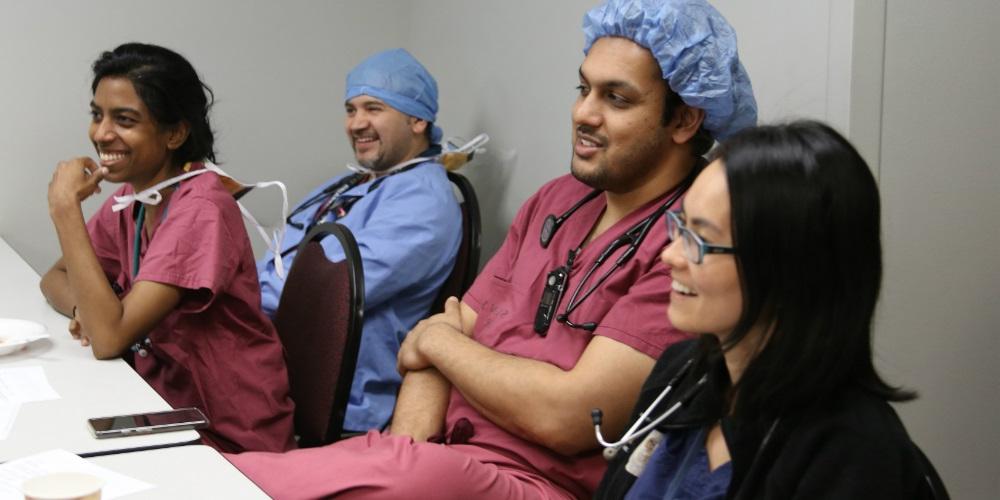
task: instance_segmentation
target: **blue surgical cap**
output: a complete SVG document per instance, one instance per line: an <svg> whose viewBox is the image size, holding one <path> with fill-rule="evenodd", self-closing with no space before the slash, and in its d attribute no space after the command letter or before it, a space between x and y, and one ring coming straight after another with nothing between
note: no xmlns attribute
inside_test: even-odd
<svg viewBox="0 0 1000 500"><path fill-rule="evenodd" d="M662 76L687 105L704 110L706 116L703 126L719 141L746 127L756 125L757 109L749 77L738 58L736 36L733 29L717 10L703 0L610 0L585 14L583 21L585 40L584 51L586 55L597 39L604 37L624 37L649 50L661 68Z"/></svg>
<svg viewBox="0 0 1000 500"><path fill-rule="evenodd" d="M435 121L438 108L438 93L436 81L418 60L403 49L392 49L372 55L359 64L347 75L345 97L345 102L359 95L367 95L378 99L395 109L405 114L428 121L432 126ZM441 140L442 132L439 127L433 126L430 142L437 144Z"/></svg>

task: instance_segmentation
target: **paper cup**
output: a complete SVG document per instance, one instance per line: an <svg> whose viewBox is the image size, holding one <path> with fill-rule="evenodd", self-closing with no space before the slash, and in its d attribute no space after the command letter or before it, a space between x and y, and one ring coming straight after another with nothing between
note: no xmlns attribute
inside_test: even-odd
<svg viewBox="0 0 1000 500"><path fill-rule="evenodd" d="M100 500L101 492L104 482L101 478L88 474L68 472L61 472L37 476L22 482L22 491L26 500Z"/></svg>

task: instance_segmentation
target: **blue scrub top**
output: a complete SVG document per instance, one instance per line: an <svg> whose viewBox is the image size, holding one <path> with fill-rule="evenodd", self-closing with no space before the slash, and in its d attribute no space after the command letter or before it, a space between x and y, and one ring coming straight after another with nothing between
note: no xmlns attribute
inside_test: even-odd
<svg viewBox="0 0 1000 500"><path fill-rule="evenodd" d="M731 479L732 471L731 462L724 463L714 470L709 470L709 463L705 445L705 430L693 428L668 432L661 442L657 445L644 469L625 496L625 500L724 500Z"/></svg>
<svg viewBox="0 0 1000 500"><path fill-rule="evenodd" d="M346 215L335 221L350 229L358 243L364 270L365 302L363 333L357 365L344 425L345 430L362 431L385 426L391 416L401 379L396 368L398 350L408 331L428 314L432 302L452 269L462 235L460 209L443 166L432 162L426 162L408 170L386 177L371 192L372 180L344 192L341 196L359 197ZM257 264L264 312L273 319L285 281L276 274L272 254L269 250ZM303 230L287 224L281 250L296 247L303 238L321 202L293 216L293 221L303 224ZM334 261L344 260L343 252L335 237L322 241L327 257ZM303 200L308 200L349 173L334 178L317 188ZM291 251L282 260L288 270L297 252Z"/></svg>

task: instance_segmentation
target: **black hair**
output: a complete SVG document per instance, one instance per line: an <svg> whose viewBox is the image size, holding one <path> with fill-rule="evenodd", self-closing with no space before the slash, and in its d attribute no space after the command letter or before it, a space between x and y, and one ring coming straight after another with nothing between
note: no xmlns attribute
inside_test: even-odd
<svg viewBox="0 0 1000 500"><path fill-rule="evenodd" d="M784 411L812 406L852 385L859 386L884 399L897 402L915 398L914 393L890 386L877 374L872 361L872 322L882 278L879 193L875 180L864 160L852 145L831 127L812 120L748 129L723 142L711 155L723 162L728 183L736 260L743 294L743 309L737 326L723 344L727 350L741 341L756 325L765 325L764 337L734 389L733 412L746 417L774 417Z"/></svg>
<svg viewBox="0 0 1000 500"><path fill-rule="evenodd" d="M684 103L680 95L673 91L665 79L663 82L666 92L661 120L661 125L667 126L674 117L676 112ZM702 156L706 154L714 144L715 140L702 123L690 142L692 149L692 154L696 156Z"/></svg>
<svg viewBox="0 0 1000 500"><path fill-rule="evenodd" d="M182 56L166 48L150 44L126 43L103 53L93 64L92 92L96 92L99 82L105 77L125 77L131 82L137 93L159 125L169 127L185 122L190 130L187 139L172 155L171 160L176 167L191 161L208 160L215 162L214 137L207 115L214 102L214 95L211 89L202 82L192 65Z"/></svg>

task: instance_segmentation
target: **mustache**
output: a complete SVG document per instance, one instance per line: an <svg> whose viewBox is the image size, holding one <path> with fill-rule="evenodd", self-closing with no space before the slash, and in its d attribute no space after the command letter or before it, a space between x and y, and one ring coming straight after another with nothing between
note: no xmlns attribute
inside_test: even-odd
<svg viewBox="0 0 1000 500"><path fill-rule="evenodd" d="M607 137L601 134L597 133L594 127L587 125L578 125L576 128L576 134L578 138L582 136L588 140L595 142L602 146L607 143Z"/></svg>

